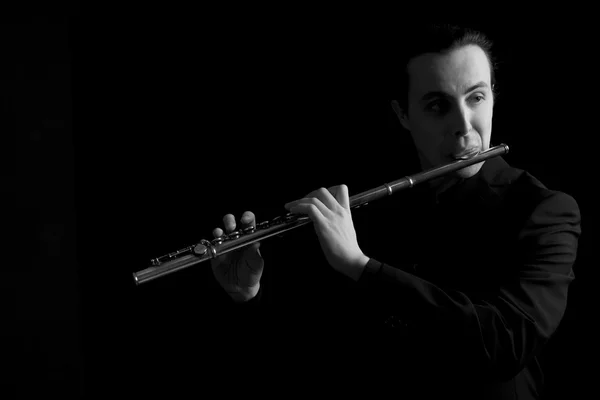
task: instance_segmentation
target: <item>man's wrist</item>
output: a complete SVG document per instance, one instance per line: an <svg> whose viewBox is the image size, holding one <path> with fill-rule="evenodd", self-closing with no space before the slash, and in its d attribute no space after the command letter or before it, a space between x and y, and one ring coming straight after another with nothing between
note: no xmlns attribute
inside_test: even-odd
<svg viewBox="0 0 600 400"><path fill-rule="evenodd" d="M349 271L349 277L355 281L358 281L362 275L364 271L366 266L370 259L369 257L363 254L361 254L361 255L356 262L354 262Z"/></svg>

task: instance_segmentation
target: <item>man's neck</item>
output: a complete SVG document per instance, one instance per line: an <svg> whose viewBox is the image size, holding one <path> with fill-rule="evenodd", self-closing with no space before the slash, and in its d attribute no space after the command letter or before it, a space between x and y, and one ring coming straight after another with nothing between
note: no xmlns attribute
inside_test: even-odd
<svg viewBox="0 0 600 400"><path fill-rule="evenodd" d="M444 176L434 179L429 182L429 186L431 190L435 196L437 198L451 188L461 181L461 179L457 177L453 176Z"/></svg>
<svg viewBox="0 0 600 400"><path fill-rule="evenodd" d="M461 180L457 177L446 175L429 181L428 186L434 195L436 199L443 193L452 187ZM422 170L426 170L430 169L434 167L424 155L422 152L418 152L418 155Z"/></svg>

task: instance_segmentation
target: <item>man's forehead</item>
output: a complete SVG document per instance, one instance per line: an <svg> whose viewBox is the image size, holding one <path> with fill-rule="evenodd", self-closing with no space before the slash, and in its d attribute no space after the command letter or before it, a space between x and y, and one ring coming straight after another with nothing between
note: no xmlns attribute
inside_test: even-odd
<svg viewBox="0 0 600 400"><path fill-rule="evenodd" d="M433 91L458 91L462 92L476 83L482 81L490 85L490 65L484 51L477 46L466 46L444 54L436 53L427 53L414 58L408 65L411 91L422 93Z"/></svg>

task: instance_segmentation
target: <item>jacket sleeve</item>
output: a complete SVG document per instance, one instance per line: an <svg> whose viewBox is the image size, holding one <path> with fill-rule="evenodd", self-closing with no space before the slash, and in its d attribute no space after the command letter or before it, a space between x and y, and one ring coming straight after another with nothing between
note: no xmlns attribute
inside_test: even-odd
<svg viewBox="0 0 600 400"><path fill-rule="evenodd" d="M495 378L508 379L519 373L532 356L536 354L557 328L565 312L569 284L574 278L572 268L576 258L580 228L580 212L576 202L571 196L558 192L540 202L529 216L518 237L519 259L514 260L518 273L493 296L469 296L463 292L446 290L405 271L371 259L356 286L361 297L366 295L372 306L386 308L388 315L399 314L403 322L394 326L392 337L421 346L422 355L437 357L436 361L451 360L453 364L458 360L473 372L482 373Z"/></svg>

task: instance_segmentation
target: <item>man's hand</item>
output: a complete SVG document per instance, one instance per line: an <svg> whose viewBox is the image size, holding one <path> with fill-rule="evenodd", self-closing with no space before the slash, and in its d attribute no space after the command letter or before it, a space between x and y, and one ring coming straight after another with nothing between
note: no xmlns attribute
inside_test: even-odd
<svg viewBox="0 0 600 400"><path fill-rule="evenodd" d="M369 259L359 247L349 205L348 189L346 185L339 185L327 189L321 188L312 192L303 198L286 204L285 207L290 213L307 215L312 221L326 259L335 270L357 281Z"/></svg>
<svg viewBox="0 0 600 400"><path fill-rule="evenodd" d="M224 290L237 302L242 302L247 301L256 296L260 287L260 280L264 267L264 261L259 251L260 241L234 251L225 254L211 260L211 264L214 276ZM240 222L240 229L252 226L256 226L255 216L252 212L248 211L242 215ZM226 233L232 233L236 228L236 222L233 214L228 214L223 217L224 228ZM219 228L215 228L212 233L215 238L223 235L223 229Z"/></svg>

